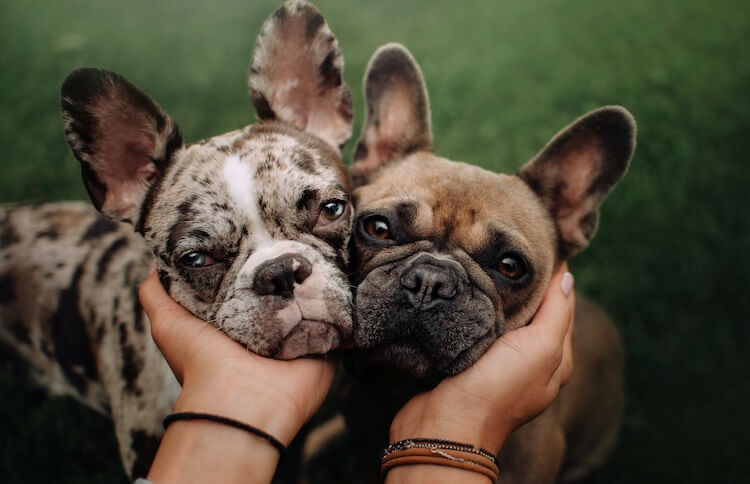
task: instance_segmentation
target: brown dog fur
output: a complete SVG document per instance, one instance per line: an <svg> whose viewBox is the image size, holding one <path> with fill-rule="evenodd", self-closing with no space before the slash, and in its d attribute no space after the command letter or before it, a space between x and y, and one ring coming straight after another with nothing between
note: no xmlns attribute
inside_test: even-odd
<svg viewBox="0 0 750 484"><path fill-rule="evenodd" d="M583 116L553 138L548 145L515 176L493 173L478 167L442 158L432 153L428 98L419 67L405 48L392 43L376 51L365 75L367 118L351 171L356 187L354 193L357 215L353 237L356 268L352 281L357 284L354 337L359 352L352 358L355 376L348 389L344 413L351 436L369 439L361 444L366 455L386 443L388 425L396 410L417 391L468 367L503 333L529 323L555 270L566 259L587 246L596 229L600 202L626 170L635 145L635 125L628 111L618 107L605 107ZM617 331L601 308L579 296L574 335L575 370L572 379L549 409L514 433L501 452L501 482L540 483L579 480L602 462L614 444L623 405L623 350Z"/></svg>

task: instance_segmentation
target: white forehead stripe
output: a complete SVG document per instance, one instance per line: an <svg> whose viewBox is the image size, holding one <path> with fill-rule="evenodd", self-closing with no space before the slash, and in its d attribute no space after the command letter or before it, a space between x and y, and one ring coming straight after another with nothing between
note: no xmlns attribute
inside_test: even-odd
<svg viewBox="0 0 750 484"><path fill-rule="evenodd" d="M231 198L234 202L247 217L252 236L257 239L271 240L271 236L267 231L261 217L258 205L257 194L251 168L248 163L244 163L236 156L231 156L226 159L223 170L223 175Z"/></svg>

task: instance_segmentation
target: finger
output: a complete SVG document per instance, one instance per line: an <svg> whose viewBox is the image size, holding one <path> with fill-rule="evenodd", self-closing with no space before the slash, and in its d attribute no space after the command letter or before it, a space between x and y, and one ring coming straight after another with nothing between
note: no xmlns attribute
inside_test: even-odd
<svg viewBox="0 0 750 484"><path fill-rule="evenodd" d="M574 311L574 298L572 290L572 276L567 270L567 264L564 263L552 279L542 301L541 306L529 326L535 326L537 331L547 335L557 341L562 342L570 327ZM566 295L563 290L562 284L564 281L570 285L570 295Z"/></svg>
<svg viewBox="0 0 750 484"><path fill-rule="evenodd" d="M160 322L189 315L191 314L169 296L164 289L159 280L156 273L152 273L144 282L139 289L139 298L144 309L152 320L156 320Z"/></svg>
<svg viewBox="0 0 750 484"><path fill-rule="evenodd" d="M192 336L198 332L205 330L207 323L194 316L166 293L155 274L151 274L142 285L139 291L139 296L142 305L152 323L152 335L160 341L165 339L187 334Z"/></svg>
<svg viewBox="0 0 750 484"><path fill-rule="evenodd" d="M575 323L575 295L573 292L570 297L570 303L571 309L569 321L566 334L565 334L563 346L563 358L568 358L572 361L572 345Z"/></svg>
<svg viewBox="0 0 750 484"><path fill-rule="evenodd" d="M574 367L573 338L575 323L574 310L571 314L567 332L565 334L560 362L558 367L553 374L551 381L555 385L560 387L565 385L570 380ZM572 299L572 304L575 308L575 297L573 294Z"/></svg>
<svg viewBox="0 0 750 484"><path fill-rule="evenodd" d="M164 290L156 275L152 273L141 286L139 292L139 298L150 322L152 336L155 342L169 363L177 377L181 380L185 360L189 355L189 350L198 333L205 330L206 323L196 318L170 297Z"/></svg>

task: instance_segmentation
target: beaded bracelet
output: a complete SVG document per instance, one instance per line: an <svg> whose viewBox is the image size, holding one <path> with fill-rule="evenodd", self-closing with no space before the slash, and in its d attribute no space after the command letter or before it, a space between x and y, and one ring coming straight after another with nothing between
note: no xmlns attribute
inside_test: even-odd
<svg viewBox="0 0 750 484"><path fill-rule="evenodd" d="M384 478L390 469L403 465L428 464L452 467L479 473L487 477L493 482L497 480L499 472L495 456L486 449L463 443L440 439L414 438L400 441L390 445L385 451L382 459L381 472Z"/></svg>

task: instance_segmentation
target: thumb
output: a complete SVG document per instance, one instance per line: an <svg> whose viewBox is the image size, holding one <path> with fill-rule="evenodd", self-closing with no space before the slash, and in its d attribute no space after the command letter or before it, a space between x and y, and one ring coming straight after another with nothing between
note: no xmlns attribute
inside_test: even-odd
<svg viewBox="0 0 750 484"><path fill-rule="evenodd" d="M144 309L152 322L152 333L155 338L165 332L169 333L171 331L175 321L192 315L169 296L164 289L159 280L155 272L147 278L141 286L139 292L139 298Z"/></svg>
<svg viewBox="0 0 750 484"><path fill-rule="evenodd" d="M166 293L156 274L152 273L144 282L139 289L139 298L150 322L152 337L159 348L169 363L178 379L182 381L182 370L189 351L191 336L204 329L206 323L196 318Z"/></svg>

